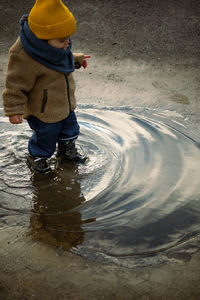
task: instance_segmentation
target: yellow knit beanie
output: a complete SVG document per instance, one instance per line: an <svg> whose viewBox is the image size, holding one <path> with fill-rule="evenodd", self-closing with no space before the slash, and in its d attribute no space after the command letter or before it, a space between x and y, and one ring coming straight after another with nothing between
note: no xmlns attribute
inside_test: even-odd
<svg viewBox="0 0 200 300"><path fill-rule="evenodd" d="M68 37L75 33L76 29L76 23L75 19L73 15L69 10L63 3L61 0L36 0L35 4L31 10L29 15L28 20L29 27L34 34L40 39L47 39L45 40L54 39Z"/></svg>

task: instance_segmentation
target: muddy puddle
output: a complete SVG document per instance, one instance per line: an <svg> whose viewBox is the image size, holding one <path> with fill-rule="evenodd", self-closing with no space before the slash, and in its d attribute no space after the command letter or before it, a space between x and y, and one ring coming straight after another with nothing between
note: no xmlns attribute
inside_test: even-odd
<svg viewBox="0 0 200 300"><path fill-rule="evenodd" d="M81 129L81 134L77 142L79 150L87 153L90 159L87 165L76 165L72 163L57 161L54 156L51 160L52 173L46 175L32 174L26 164L25 159L27 152L27 142L32 133L25 121L22 125L11 125L1 110L0 117L0 193L1 197L0 206L0 229L16 227L24 229L32 241L75 253L90 259L126 264L131 265L131 258L147 257L189 241L200 234L200 159L200 133L194 131L186 119L180 115L170 111L152 110L144 109L135 111L128 108L122 110L114 109L100 109L89 106L81 106L77 114Z"/></svg>

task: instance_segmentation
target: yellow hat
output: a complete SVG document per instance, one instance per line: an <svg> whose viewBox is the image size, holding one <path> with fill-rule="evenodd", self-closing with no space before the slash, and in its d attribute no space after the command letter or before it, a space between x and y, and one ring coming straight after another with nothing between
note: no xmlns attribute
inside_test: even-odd
<svg viewBox="0 0 200 300"><path fill-rule="evenodd" d="M76 29L76 23L75 19L73 15L69 10L63 3L61 0L36 0L35 4L31 10L29 15L28 20L29 27L34 34L40 39L47 39L45 40L54 39L68 37L75 33Z"/></svg>

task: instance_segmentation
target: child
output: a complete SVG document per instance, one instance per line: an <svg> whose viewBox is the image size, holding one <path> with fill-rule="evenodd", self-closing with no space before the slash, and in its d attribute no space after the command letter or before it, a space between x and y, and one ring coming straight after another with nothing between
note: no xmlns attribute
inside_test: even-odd
<svg viewBox="0 0 200 300"><path fill-rule="evenodd" d="M48 173L51 169L46 160L54 154L58 142L58 149L57 156L77 162L84 162L88 159L79 154L75 146L75 141L79 134L79 127L74 110L76 106L76 101L74 93L75 89L74 81L72 75L74 68L85 67L87 66L86 58L91 57L80 54L72 54L71 49L72 43L70 37L76 30L76 22L73 15L61 0L36 0L36 1L29 15L24 15L21 20L20 36L10 49L9 54L10 54L3 97L5 115L9 117L9 121L13 124L18 124L22 123L22 118L27 119L29 126L34 132L29 141L28 148L29 153L27 160L28 165L35 171L43 173Z"/></svg>

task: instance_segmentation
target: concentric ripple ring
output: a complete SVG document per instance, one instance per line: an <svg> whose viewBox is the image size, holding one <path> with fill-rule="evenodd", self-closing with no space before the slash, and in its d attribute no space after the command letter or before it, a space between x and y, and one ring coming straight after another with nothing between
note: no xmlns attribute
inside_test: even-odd
<svg viewBox="0 0 200 300"><path fill-rule="evenodd" d="M10 216L17 215L18 225L20 216L22 221L31 223L33 234L41 221L48 234L48 241L56 241L58 234L60 245L68 232L74 232L78 236L68 239L69 247L73 252L87 257L97 259L101 256L120 258L142 255L151 255L174 247L200 234L200 153L199 132L194 132L191 126L178 114L167 111L145 111L135 114L133 110L101 109L89 107L81 107L77 114L81 129L81 134L77 142L79 150L86 152L90 159L88 164L72 168L67 165L58 167L55 157L51 161L54 172L50 179L31 180L31 175L24 161L26 153L26 144L31 132L26 124L13 131L2 116L0 121L2 125L0 135L6 142L1 144L1 165L0 169L1 179L1 226L15 223L16 217L10 222ZM64 218L70 220L68 226L63 222ZM45 238L33 236L39 240L45 242ZM42 199L49 199L44 204ZM12 201L7 200L12 196Z"/></svg>

